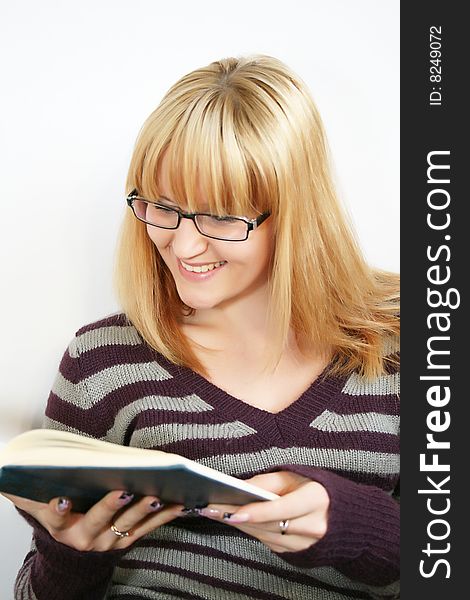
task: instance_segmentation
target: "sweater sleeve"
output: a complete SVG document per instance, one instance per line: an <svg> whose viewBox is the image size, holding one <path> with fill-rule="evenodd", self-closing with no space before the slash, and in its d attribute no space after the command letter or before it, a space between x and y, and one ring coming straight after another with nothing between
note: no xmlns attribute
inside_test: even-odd
<svg viewBox="0 0 470 600"><path fill-rule="evenodd" d="M33 542L32 549L26 557L15 582L15 600L27 598L31 600L76 600L104 600L114 567L128 549L105 552L80 552L62 544L53 539L47 531L34 518L19 509L20 513L33 528Z"/></svg>
<svg viewBox="0 0 470 600"><path fill-rule="evenodd" d="M294 465L284 465L270 470L272 471L287 470L316 481L324 486L330 498L330 502L327 532L323 538L305 550L298 552L287 552L277 553L280 558L297 567L306 568L326 566L332 566L351 579L375 586L384 586L399 580L399 543L400 533L399 504L395 498L378 487L358 483L329 471L314 467Z"/></svg>
<svg viewBox="0 0 470 600"><path fill-rule="evenodd" d="M37 521L24 511L18 511L33 528L33 547L26 557L15 582L15 600L65 600L100 600L104 598L115 566L125 551L95 552L80 552L56 541L49 534ZM86 400L86 389L82 382L83 376L80 371L79 350L76 337L65 352L59 367L59 371L50 394L46 411L46 426L65 429L69 427L80 429L79 417L73 416L81 413L78 409Z"/></svg>

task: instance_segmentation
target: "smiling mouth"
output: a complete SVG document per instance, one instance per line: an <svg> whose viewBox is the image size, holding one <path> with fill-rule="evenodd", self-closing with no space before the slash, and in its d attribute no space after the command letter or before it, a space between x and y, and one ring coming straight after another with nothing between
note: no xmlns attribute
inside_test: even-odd
<svg viewBox="0 0 470 600"><path fill-rule="evenodd" d="M197 266L193 266L185 263L181 260L180 261L181 266L187 271L190 272L201 273L205 273L211 271L224 265L228 261L221 261L204 265Z"/></svg>

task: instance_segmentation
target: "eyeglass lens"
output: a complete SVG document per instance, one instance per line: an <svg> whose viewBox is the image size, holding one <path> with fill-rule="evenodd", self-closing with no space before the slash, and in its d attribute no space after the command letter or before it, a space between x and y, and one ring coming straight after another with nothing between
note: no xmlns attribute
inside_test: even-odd
<svg viewBox="0 0 470 600"><path fill-rule="evenodd" d="M247 232L247 224L242 220L233 217L202 215L196 215L196 222L200 232L208 236L213 237L230 240L242 240L246 238ZM178 227L178 214L176 211L152 204L146 202L138 199L134 199L133 204L134 210L138 218L151 224L165 228L171 229Z"/></svg>

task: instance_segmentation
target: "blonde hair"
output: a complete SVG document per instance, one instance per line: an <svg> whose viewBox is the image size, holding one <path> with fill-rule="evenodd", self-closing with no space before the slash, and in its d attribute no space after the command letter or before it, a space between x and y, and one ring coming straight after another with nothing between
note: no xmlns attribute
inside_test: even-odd
<svg viewBox="0 0 470 600"><path fill-rule="evenodd" d="M383 350L389 337L398 335L398 276L371 268L365 262L335 193L330 172L326 140L321 119L305 84L279 60L264 55L246 58L226 58L186 74L167 92L160 104L144 123L136 143L128 174L127 193L136 188L143 197L159 198L158 173L163 154L167 157L174 199L183 203L191 211L197 210L198 191L202 189L210 211L215 214L243 214L270 211L274 229L275 247L269 281L270 296L268 319L276 333L269 350L268 363L274 367L278 362L292 327L300 348L306 354L327 348L333 349L332 371L338 373L356 371L367 377L376 377L386 369ZM146 226L135 218L129 209L123 224L116 266L116 288L124 312L148 344L174 363L186 366L204 375L208 372L193 352L179 325L182 315L192 313L179 298L172 276L146 232Z"/></svg>

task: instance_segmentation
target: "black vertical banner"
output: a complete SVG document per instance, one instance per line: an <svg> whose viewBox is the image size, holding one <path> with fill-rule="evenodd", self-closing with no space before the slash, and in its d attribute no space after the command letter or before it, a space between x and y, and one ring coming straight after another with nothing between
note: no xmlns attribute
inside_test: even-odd
<svg viewBox="0 0 470 600"><path fill-rule="evenodd" d="M406 600L423 598L427 600L468 597L470 494L466 485L470 478L470 433L466 410L470 400L469 389L464 386L465 373L470 373L469 349L468 280L470 273L470 233L467 207L470 203L463 181L470 172L470 154L466 148L469 120L464 106L468 67L467 25L459 2L432 1L401 3L401 186L402 360L402 489L402 598Z"/></svg>

